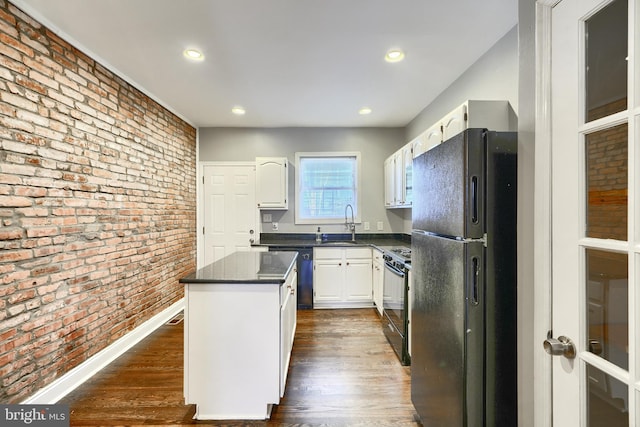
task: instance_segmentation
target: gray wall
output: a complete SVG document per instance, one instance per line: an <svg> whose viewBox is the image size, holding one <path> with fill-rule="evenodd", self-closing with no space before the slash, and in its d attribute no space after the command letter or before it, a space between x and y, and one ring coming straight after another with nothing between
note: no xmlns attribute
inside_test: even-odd
<svg viewBox="0 0 640 427"><path fill-rule="evenodd" d="M518 105L518 32L517 26L513 28L477 61L417 115L407 126L406 136L409 140L415 137L428 128L446 114L467 100L508 100L515 111Z"/></svg>
<svg viewBox="0 0 640 427"><path fill-rule="evenodd" d="M295 152L326 151L360 151L362 166L361 220L370 222L371 230L366 232L378 233L376 225L379 221L383 222L383 233L402 233L404 228L404 213L397 210L388 210L384 208L383 162L391 154L406 144L404 128L199 128L200 146L200 161L251 161L260 156L286 156L290 161L289 180L289 209L285 211L262 211L272 214L272 222L278 222L278 232L293 233L310 233L315 232L317 225L294 225L295 193ZM344 233L348 232L343 225L322 225L322 231L329 233ZM262 232L272 232L271 222L262 224ZM364 232L362 224L357 224L356 233Z"/></svg>

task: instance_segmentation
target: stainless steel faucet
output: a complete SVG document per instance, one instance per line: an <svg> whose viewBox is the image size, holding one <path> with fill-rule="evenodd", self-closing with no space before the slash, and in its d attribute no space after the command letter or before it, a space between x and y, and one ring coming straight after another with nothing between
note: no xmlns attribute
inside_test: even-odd
<svg viewBox="0 0 640 427"><path fill-rule="evenodd" d="M351 230L352 237L351 238L352 241L355 241L355 226L354 213L353 208L351 204L347 204L345 208L345 225L347 229ZM350 207L351 209L351 223L348 222L347 212Z"/></svg>

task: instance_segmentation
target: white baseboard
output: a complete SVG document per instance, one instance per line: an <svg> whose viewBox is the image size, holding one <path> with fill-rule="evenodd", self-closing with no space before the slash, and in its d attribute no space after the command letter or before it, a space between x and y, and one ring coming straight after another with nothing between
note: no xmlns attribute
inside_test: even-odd
<svg viewBox="0 0 640 427"><path fill-rule="evenodd" d="M54 404L94 375L114 360L150 334L184 309L185 303L183 298L145 322L84 362L37 392L22 403L27 404Z"/></svg>

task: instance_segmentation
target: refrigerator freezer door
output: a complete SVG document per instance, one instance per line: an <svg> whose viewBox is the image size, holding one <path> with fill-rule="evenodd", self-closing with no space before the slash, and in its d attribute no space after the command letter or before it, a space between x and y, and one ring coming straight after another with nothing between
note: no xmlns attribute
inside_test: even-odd
<svg viewBox="0 0 640 427"><path fill-rule="evenodd" d="M484 248L481 242L466 242L438 237L414 231L412 235L412 260L420 260L412 266L414 297L412 311L412 348L411 393L413 403L424 426L468 427L484 425L483 405L484 399L483 369L484 363Z"/></svg>
<svg viewBox="0 0 640 427"><path fill-rule="evenodd" d="M485 232L484 224L485 178L485 131L481 129L468 129L414 159L413 165L414 189L415 199L412 211L413 229L424 230L442 235L475 238L482 238Z"/></svg>

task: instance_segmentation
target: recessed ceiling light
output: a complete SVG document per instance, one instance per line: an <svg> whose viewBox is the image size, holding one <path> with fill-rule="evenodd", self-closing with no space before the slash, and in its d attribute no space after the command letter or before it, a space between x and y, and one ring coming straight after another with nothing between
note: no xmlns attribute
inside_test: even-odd
<svg viewBox="0 0 640 427"><path fill-rule="evenodd" d="M232 113L236 115L244 115L246 112L244 108L240 106L236 106L231 109Z"/></svg>
<svg viewBox="0 0 640 427"><path fill-rule="evenodd" d="M402 50L398 49L392 49L387 52L385 56L385 60L388 62L399 62L403 60L405 56L404 52Z"/></svg>
<svg viewBox="0 0 640 427"><path fill-rule="evenodd" d="M199 51L195 49L186 49L183 53L185 57L190 58L188 59L199 61L204 60L204 55Z"/></svg>
<svg viewBox="0 0 640 427"><path fill-rule="evenodd" d="M372 111L372 109L368 107L363 107L359 110L359 114L362 115L367 115L371 113Z"/></svg>

